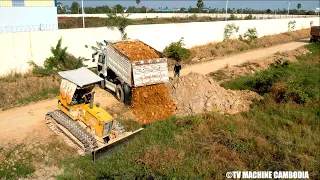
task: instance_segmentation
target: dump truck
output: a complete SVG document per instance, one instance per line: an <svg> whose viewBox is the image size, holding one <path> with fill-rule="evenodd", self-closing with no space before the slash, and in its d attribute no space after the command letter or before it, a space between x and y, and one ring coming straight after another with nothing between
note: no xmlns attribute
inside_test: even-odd
<svg viewBox="0 0 320 180"><path fill-rule="evenodd" d="M57 105L58 109L47 113L46 116L46 124L55 134L62 136L67 143L77 148L78 148L80 154L86 155L91 154L93 155L93 159L95 159L97 152L102 152L110 147L114 146L128 138L131 137L142 130L142 128L135 131L127 132L122 124L116 120L116 116L112 116L101 107L100 107L99 103L94 101L94 93L93 89L97 83L100 83L103 79L85 67L73 70L63 71L58 73L62 78L60 88L60 94L58 98Z"/></svg>
<svg viewBox="0 0 320 180"><path fill-rule="evenodd" d="M105 88L115 93L116 98L120 101L125 103L126 105L130 105L131 96L131 92L132 88L137 88L142 86L153 85L163 83L167 83L169 80L168 66L167 59L163 54L146 44L138 40L109 41L104 40L105 46L97 50L93 53L92 58L93 62L97 62L97 66L98 74L103 80L100 84L101 88ZM144 45L153 50L157 54L159 58L144 59L133 61L125 54L119 51L115 46L117 44L126 42L140 42Z"/></svg>
<svg viewBox="0 0 320 180"><path fill-rule="evenodd" d="M315 42L319 41L320 43L320 26L312 26L310 31L311 39L310 37L310 42Z"/></svg>

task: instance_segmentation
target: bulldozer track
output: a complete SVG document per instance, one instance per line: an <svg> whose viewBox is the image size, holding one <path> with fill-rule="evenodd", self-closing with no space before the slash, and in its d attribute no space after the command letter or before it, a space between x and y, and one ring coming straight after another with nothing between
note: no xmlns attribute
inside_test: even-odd
<svg viewBox="0 0 320 180"><path fill-rule="evenodd" d="M53 132L62 137L67 144L80 150L81 154L89 155L93 151L98 147L96 140L93 135L92 135L87 132L74 120L69 117L61 111L60 110L56 110L51 112L47 113L46 118L46 123L47 125ZM65 128L68 132L67 132L63 129ZM76 138L77 140L73 139Z"/></svg>

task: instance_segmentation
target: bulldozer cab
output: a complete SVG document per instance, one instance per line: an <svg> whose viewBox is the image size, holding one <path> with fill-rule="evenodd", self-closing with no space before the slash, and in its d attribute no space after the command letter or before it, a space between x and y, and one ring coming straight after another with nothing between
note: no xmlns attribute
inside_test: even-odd
<svg viewBox="0 0 320 180"><path fill-rule="evenodd" d="M91 93L96 83L97 83L103 80L103 79L98 76L94 73L88 69L84 67L78 69L66 71L59 72L58 74L63 78L61 82L60 89L60 94L64 100L65 98L68 104L72 106L74 105L81 104L87 104L93 101L93 97L92 93Z"/></svg>

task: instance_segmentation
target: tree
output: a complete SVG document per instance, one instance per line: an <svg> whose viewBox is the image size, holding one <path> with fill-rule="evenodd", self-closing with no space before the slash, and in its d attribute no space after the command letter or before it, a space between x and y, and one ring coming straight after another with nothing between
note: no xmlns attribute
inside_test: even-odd
<svg viewBox="0 0 320 180"><path fill-rule="evenodd" d="M141 1L142 0L136 0L136 4L138 5L139 8L139 5Z"/></svg>
<svg viewBox="0 0 320 180"><path fill-rule="evenodd" d="M272 11L269 9L267 9L266 12L268 14L270 14Z"/></svg>
<svg viewBox="0 0 320 180"><path fill-rule="evenodd" d="M121 34L122 38L123 39L127 39L127 32L126 34L125 30L127 26L132 24L132 21L127 17L129 17L129 13L128 15L121 14L121 16L118 16L114 13L109 13L111 14L107 14L108 18L106 24L109 28L114 29L112 28L117 27Z"/></svg>
<svg viewBox="0 0 320 180"><path fill-rule="evenodd" d="M82 57L75 58L72 54L71 54L67 52L67 47L62 48L62 38L60 38L57 43L56 47L51 47L51 50L52 56L48 58L44 61L43 66L41 66L37 65L34 61L30 61L29 63L33 68L33 73L36 74L49 75L54 74L60 71L70 70L79 68L85 66L83 62L89 60Z"/></svg>
<svg viewBox="0 0 320 180"><path fill-rule="evenodd" d="M119 4L118 4L114 7L116 8L116 12L119 13L123 13L124 11L124 7Z"/></svg>
<svg viewBox="0 0 320 180"><path fill-rule="evenodd" d="M302 8L302 6L299 2L297 5L297 9L299 10L300 13L300 9Z"/></svg>
<svg viewBox="0 0 320 180"><path fill-rule="evenodd" d="M180 13L185 13L186 10L187 9L182 7L180 10Z"/></svg>
<svg viewBox="0 0 320 180"><path fill-rule="evenodd" d="M79 12L80 4L77 2L73 2L70 8L70 10L71 10L73 14L78 14Z"/></svg>
<svg viewBox="0 0 320 180"><path fill-rule="evenodd" d="M201 7L202 9L204 5L203 0L197 0L197 6L200 11Z"/></svg>
<svg viewBox="0 0 320 180"><path fill-rule="evenodd" d="M57 10L58 14L65 14L66 12L65 7L61 2L57 2Z"/></svg>

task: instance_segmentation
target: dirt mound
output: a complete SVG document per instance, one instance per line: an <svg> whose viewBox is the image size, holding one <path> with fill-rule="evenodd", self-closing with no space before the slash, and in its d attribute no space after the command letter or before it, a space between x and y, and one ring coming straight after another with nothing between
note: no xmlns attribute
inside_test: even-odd
<svg viewBox="0 0 320 180"><path fill-rule="evenodd" d="M139 41L126 41L124 42L116 43L114 46L115 48L127 56L130 60L131 61L145 60L158 58L160 57L156 51L143 43Z"/></svg>
<svg viewBox="0 0 320 180"><path fill-rule="evenodd" d="M212 78L202 75L194 73L191 73L186 76L180 77L180 79L170 82L170 92L171 96L177 107L176 115L189 115L203 113L213 111L218 111L223 113L234 114L243 111L249 110L249 106L254 98L261 98L257 93L249 91L237 91L227 90L223 88L216 82Z"/></svg>
<svg viewBox="0 0 320 180"><path fill-rule="evenodd" d="M175 109L175 106L170 96L168 87L164 84L157 84L159 85L154 85L136 88L133 89L132 94L132 110L136 117L139 122L139 123L144 124L152 122L156 120L159 120L171 117Z"/></svg>

